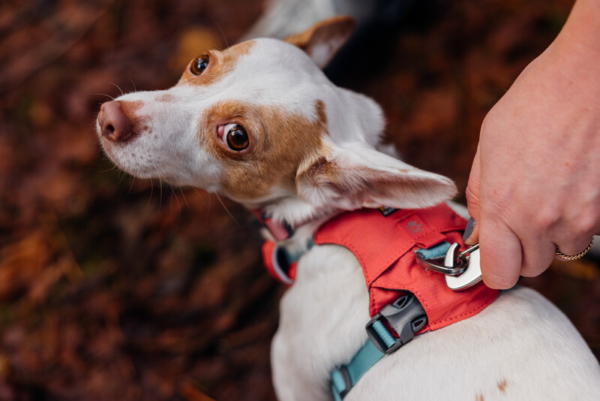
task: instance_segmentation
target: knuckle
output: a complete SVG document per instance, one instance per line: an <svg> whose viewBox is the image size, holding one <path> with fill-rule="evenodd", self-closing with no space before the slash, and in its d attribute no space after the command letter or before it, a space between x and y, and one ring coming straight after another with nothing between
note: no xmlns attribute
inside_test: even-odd
<svg viewBox="0 0 600 401"><path fill-rule="evenodd" d="M473 189L473 185L468 185L466 191L465 191L467 202L470 205L479 205L479 197L478 192L477 192Z"/></svg>
<svg viewBox="0 0 600 401"><path fill-rule="evenodd" d="M484 214L488 220L492 220L507 227L512 229L516 228L514 223L519 221L518 210L515 210L511 201L503 196L499 195L485 203L485 208L482 208L482 214Z"/></svg>
<svg viewBox="0 0 600 401"><path fill-rule="evenodd" d="M589 236L594 234L596 230L598 223L598 218L594 215L589 213L584 215L577 219L575 226L575 233L582 236Z"/></svg>
<svg viewBox="0 0 600 401"><path fill-rule="evenodd" d="M533 222L538 229L546 230L551 228L557 224L560 219L560 215L554 208L550 207L542 207L536 214Z"/></svg>
<svg viewBox="0 0 600 401"><path fill-rule="evenodd" d="M543 273L549 266L545 266L541 264L537 263L538 264L528 263L526 262L523 266L521 271L521 275L525 277L536 277Z"/></svg>
<svg viewBox="0 0 600 401"><path fill-rule="evenodd" d="M496 119L496 115L498 114L498 108L496 104L495 106L491 108L489 112L486 115L482 123L481 130L482 133L486 132L490 127L491 126L493 126Z"/></svg>

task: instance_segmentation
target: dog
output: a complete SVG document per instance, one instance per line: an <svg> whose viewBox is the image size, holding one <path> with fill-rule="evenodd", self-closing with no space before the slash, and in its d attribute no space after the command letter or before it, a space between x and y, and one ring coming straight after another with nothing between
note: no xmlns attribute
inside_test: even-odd
<svg viewBox="0 0 600 401"><path fill-rule="evenodd" d="M381 142L384 126L383 111L371 98L334 86L321 71L350 36L354 23L347 17L336 17L319 23L283 41L265 38L242 42L223 51L212 50L190 62L178 83L168 90L130 93L102 105L97 121L97 134L106 154L121 169L140 178L160 177L173 185L198 187L224 195L277 224L284 222L295 229L292 236L276 242L290 251L303 254L297 264L295 282L281 299L279 327L272 343L272 368L275 391L280 400L332 400L331 372L349 362L369 338L364 326L371 318L369 293L358 257L343 246L327 244L310 246L310 240L321 226L342 212L386 206L402 210L430 208L452 199L456 192L455 184L447 177L420 170L391 156ZM495 301L475 315L441 329L425 333L372 366L354 386L339 397L348 401L393 399L458 400L591 400L600 398L600 366L577 330L557 308L532 289L517 288L502 292ZM279 238L267 229L264 234L273 242Z"/></svg>

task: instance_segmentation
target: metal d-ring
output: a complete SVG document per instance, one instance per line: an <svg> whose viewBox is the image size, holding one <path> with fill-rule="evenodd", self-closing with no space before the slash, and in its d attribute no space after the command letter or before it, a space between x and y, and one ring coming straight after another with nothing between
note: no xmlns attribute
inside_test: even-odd
<svg viewBox="0 0 600 401"><path fill-rule="evenodd" d="M468 255L472 252L478 249L479 249L479 243L476 243L464 251L459 254L458 255L457 257L463 262L468 262Z"/></svg>
<svg viewBox="0 0 600 401"><path fill-rule="evenodd" d="M449 267L435 262L439 262L443 263L444 258L430 259L426 259L418 253L416 255L417 262L423 267L446 275L457 276L463 273L467 269L468 265L461 263L461 265Z"/></svg>

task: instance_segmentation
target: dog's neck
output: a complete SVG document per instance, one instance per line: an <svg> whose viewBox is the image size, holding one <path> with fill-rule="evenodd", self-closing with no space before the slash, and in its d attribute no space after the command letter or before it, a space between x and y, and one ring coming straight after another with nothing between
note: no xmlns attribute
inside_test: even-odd
<svg viewBox="0 0 600 401"><path fill-rule="evenodd" d="M299 253L307 251L309 244L317 231L322 224L341 212L341 210L336 208L332 208L317 210L317 209L296 197L288 197L264 204L260 205L247 203L243 205L252 212L261 222L263 226L262 234L265 238L279 243L293 253ZM286 231L290 232L287 236L279 234ZM265 224L267 220L269 224Z"/></svg>

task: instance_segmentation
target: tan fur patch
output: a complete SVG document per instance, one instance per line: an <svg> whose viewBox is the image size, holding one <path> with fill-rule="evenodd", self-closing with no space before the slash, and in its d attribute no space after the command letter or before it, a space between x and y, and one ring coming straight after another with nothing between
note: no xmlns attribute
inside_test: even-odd
<svg viewBox="0 0 600 401"><path fill-rule="evenodd" d="M312 58L314 48L319 45L326 44L332 47L331 56L348 40L355 26L355 20L347 16L337 16L319 22L315 24L302 33L286 37L284 41L298 47L303 50ZM337 44L334 38L338 38Z"/></svg>
<svg viewBox="0 0 600 401"><path fill-rule="evenodd" d="M355 22L353 18L346 16L337 16L317 22L313 25L303 32L298 34L291 35L285 38L284 41L298 47L305 49L317 32L327 30L331 36L339 35L342 36L346 35L347 30L351 31L355 25Z"/></svg>
<svg viewBox="0 0 600 401"><path fill-rule="evenodd" d="M208 51L209 61L209 67L200 75L194 75L190 70L190 65L193 60L187 66L178 84L205 85L211 85L220 80L232 71L240 57L249 54L255 43L254 41L246 41L230 47L222 52L215 50Z"/></svg>
<svg viewBox="0 0 600 401"><path fill-rule="evenodd" d="M339 179L338 167L335 162L327 160L325 155L320 155L317 159L309 160L302 167L296 178L296 183L305 182L310 183L310 186L314 187L318 187L320 183L319 177L326 177L329 187L338 191L343 191L343 187Z"/></svg>
<svg viewBox="0 0 600 401"><path fill-rule="evenodd" d="M149 117L145 116L137 116L137 111L144 106L144 102L140 100L135 101L120 101L121 105L121 110L128 118L132 122L134 135L137 135L143 131L148 129Z"/></svg>
<svg viewBox="0 0 600 401"><path fill-rule="evenodd" d="M327 133L327 121L324 103L319 99L315 104L316 120L310 120L306 116L292 113L281 107L273 106L257 106L237 101L221 102L206 110L200 122L201 131L200 139L207 150L217 158L223 161L225 165L222 182L223 188L227 195L238 200L252 200L269 195L271 190L275 185L295 192L295 179L298 168L304 160L314 158L323 153L321 136ZM234 152L227 148L216 134L217 126L226 123L237 123L245 128L250 138L250 146L242 152Z"/></svg>
<svg viewBox="0 0 600 401"><path fill-rule="evenodd" d="M506 389L507 385L507 383L506 379L503 379L503 380L497 383L497 385L500 391L504 393Z"/></svg>

